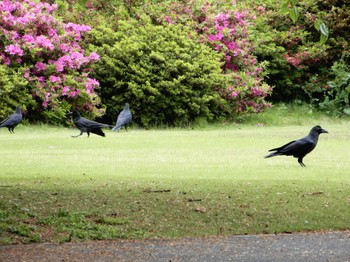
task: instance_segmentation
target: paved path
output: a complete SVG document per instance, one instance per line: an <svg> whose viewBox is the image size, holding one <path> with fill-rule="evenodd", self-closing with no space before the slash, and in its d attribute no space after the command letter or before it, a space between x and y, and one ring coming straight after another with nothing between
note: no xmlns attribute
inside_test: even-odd
<svg viewBox="0 0 350 262"><path fill-rule="evenodd" d="M341 232L313 233L268 235L258 235L223 237L190 238L171 240L155 239L131 241L127 240L55 244L50 243L7 246L0 246L0 261L98 261L159 261L163 262L190 261L212 262L223 261L317 261L343 262L350 261L350 231Z"/></svg>

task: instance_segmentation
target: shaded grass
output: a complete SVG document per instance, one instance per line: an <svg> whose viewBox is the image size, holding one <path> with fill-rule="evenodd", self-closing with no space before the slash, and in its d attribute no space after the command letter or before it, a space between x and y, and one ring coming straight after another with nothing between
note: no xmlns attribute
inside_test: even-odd
<svg viewBox="0 0 350 262"><path fill-rule="evenodd" d="M342 119L328 116L313 106L308 104L293 103L289 104L279 103L281 104L275 104L269 109L261 113L257 114L243 115L240 120L247 124L251 124L258 123L273 126L300 125L308 125L311 121L311 123L338 122L344 121L349 117L345 117Z"/></svg>
<svg viewBox="0 0 350 262"><path fill-rule="evenodd" d="M346 122L323 119L310 120L307 125L274 127L230 124L193 130L132 130L128 132L113 133L106 130L107 138L93 136L74 139L69 136L78 133L76 129L44 127L18 127L14 136L4 130L0 130L0 191L0 244L52 241L58 242L99 239L197 236L330 230L349 229L350 213L349 140L350 136ZM303 160L308 168L301 168L295 159L289 157L263 158L268 149L308 134L311 125L320 124L331 133L320 137L318 147Z"/></svg>

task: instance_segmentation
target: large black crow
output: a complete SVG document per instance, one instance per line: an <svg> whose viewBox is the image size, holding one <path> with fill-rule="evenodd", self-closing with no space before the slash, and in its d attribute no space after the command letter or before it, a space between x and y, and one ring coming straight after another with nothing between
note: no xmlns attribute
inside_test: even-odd
<svg viewBox="0 0 350 262"><path fill-rule="evenodd" d="M105 137L105 133L100 129L103 128L111 127L110 125L96 122L85 118L80 116L80 114L78 111L75 111L67 113L67 115L72 115L75 126L82 132L78 135L74 136L71 136L75 138L82 135L85 131L87 134L89 138L90 133L93 133L97 135Z"/></svg>
<svg viewBox="0 0 350 262"><path fill-rule="evenodd" d="M324 129L323 129L318 125L314 127L310 131L309 135L303 138L298 140L292 141L280 147L269 150L270 151L276 151L265 157L266 158L272 157L280 155L287 155L287 156L291 155L298 159L298 163L303 167L305 167L305 164L303 162L303 158L315 148L317 144L318 140L319 134L323 133L327 133L329 132Z"/></svg>
<svg viewBox="0 0 350 262"><path fill-rule="evenodd" d="M10 133L14 133L14 129L22 120L22 114L21 110L19 106L17 106L15 112L2 122L0 124L0 128L5 127L7 127Z"/></svg>
<svg viewBox="0 0 350 262"><path fill-rule="evenodd" d="M118 116L116 123L117 124L113 127L112 131L118 131L120 130L122 126L124 126L126 131L127 131L127 126L130 122L132 119L132 114L129 109L129 105L130 104L126 103L124 108L120 113Z"/></svg>

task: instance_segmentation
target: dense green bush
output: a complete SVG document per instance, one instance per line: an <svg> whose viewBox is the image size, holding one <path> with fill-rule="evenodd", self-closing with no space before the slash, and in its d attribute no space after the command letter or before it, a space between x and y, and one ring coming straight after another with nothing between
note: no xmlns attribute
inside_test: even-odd
<svg viewBox="0 0 350 262"><path fill-rule="evenodd" d="M323 1L317 0L312 8L313 12L318 12L326 22L330 29L330 36L327 42L327 52L324 57L325 63L323 63L323 71L319 74L314 74L311 81L306 85L306 90L312 102L323 110L330 114L339 116L343 114L350 115L349 102L349 94L350 90L349 86L350 60L350 8L349 10L350 0L331 0ZM309 20L314 21L317 17L309 15ZM305 24L311 24L307 20Z"/></svg>
<svg viewBox="0 0 350 262"><path fill-rule="evenodd" d="M226 85L227 77L221 73L220 55L209 47L199 43L196 34L191 34L184 26L168 25L152 25L148 17L144 16L139 20L119 21L118 31L115 32L107 27L98 27L91 31L91 42L90 49L100 54L102 61L94 66L95 76L99 81L102 87L100 93L103 104L107 106L107 115L115 119L125 102L129 102L134 115L134 121L143 126L162 124L173 125L185 125L200 117L209 120L216 119L226 114L225 109L226 101L219 96L217 91Z"/></svg>
<svg viewBox="0 0 350 262"><path fill-rule="evenodd" d="M317 91L322 92L323 96L322 97L323 99L319 101L319 105L321 109L329 114L338 116L343 114L350 115L350 74L349 57L343 56L340 60L335 62L331 69L331 74L332 80L328 82L326 88Z"/></svg>
<svg viewBox="0 0 350 262"><path fill-rule="evenodd" d="M21 72L21 69L16 70L5 65L0 64L0 121L6 117L11 113L12 114L16 106L20 106L23 109L30 105L34 103L34 101L28 89L28 82L23 76L23 72Z"/></svg>

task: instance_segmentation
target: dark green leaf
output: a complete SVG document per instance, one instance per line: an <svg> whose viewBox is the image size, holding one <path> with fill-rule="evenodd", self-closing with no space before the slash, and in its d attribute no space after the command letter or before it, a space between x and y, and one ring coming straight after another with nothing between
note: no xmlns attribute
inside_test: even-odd
<svg viewBox="0 0 350 262"><path fill-rule="evenodd" d="M322 35L325 35L328 39L329 31L327 27L323 21L320 25L320 30Z"/></svg>
<svg viewBox="0 0 350 262"><path fill-rule="evenodd" d="M297 19L298 21L299 16L299 12L296 6L292 6L294 7L291 9L290 9L289 13L291 20L292 18L293 23L296 23Z"/></svg>
<svg viewBox="0 0 350 262"><path fill-rule="evenodd" d="M317 19L314 24L315 29L318 31L320 31L320 26L323 22L323 20L319 19Z"/></svg>
<svg viewBox="0 0 350 262"><path fill-rule="evenodd" d="M283 15L284 14L289 12L289 1L284 1L281 5L280 11Z"/></svg>
<svg viewBox="0 0 350 262"><path fill-rule="evenodd" d="M321 33L320 38L320 43L323 44L327 41L328 37L329 36L325 36L325 35Z"/></svg>

